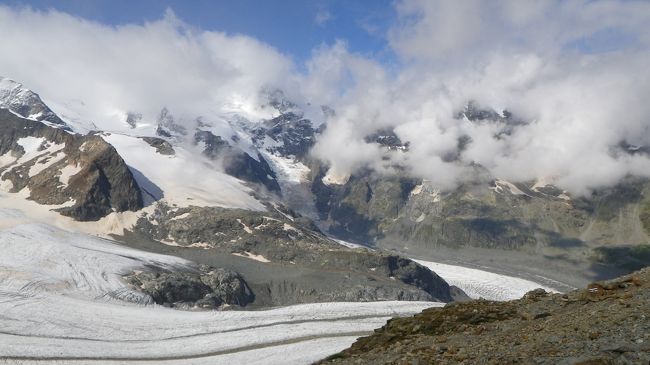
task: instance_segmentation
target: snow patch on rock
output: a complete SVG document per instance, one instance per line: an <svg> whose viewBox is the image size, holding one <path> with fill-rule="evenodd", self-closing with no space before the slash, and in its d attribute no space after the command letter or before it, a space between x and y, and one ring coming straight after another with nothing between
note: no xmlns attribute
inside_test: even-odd
<svg viewBox="0 0 650 365"><path fill-rule="evenodd" d="M70 179L73 176L79 173L82 169L80 166L70 164L61 169L61 172L59 176L59 180L63 187L67 187Z"/></svg>
<svg viewBox="0 0 650 365"><path fill-rule="evenodd" d="M247 251L246 252L240 253L232 253L232 255L246 258L265 263L270 263L271 261L261 255L257 255Z"/></svg>
<svg viewBox="0 0 650 365"><path fill-rule="evenodd" d="M519 196L530 196L517 187L517 186L510 182L504 180L498 179L495 182L495 187L491 187L489 188L497 193L503 193L507 191L514 195Z"/></svg>

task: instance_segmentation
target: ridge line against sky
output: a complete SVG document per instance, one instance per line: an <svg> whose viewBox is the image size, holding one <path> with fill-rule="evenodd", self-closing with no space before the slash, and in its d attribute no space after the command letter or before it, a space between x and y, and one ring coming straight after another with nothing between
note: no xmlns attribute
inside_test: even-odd
<svg viewBox="0 0 650 365"><path fill-rule="evenodd" d="M145 122L154 123L163 106L189 124L199 115L218 122L234 110L254 122L259 121L260 89L280 88L317 123L325 121L319 106L328 105L337 112L311 152L330 166L330 175L342 177L366 167L387 174L398 164L410 175L428 180L445 190L471 179L497 177L515 182L547 178L573 194L587 194L593 189L612 185L629 175L650 177L650 142L650 104L645 101L650 89L650 1L618 0L531 1L523 0L404 0L380 4L391 14L373 33L379 35L380 45L366 53L350 35L366 31L352 20L353 32L341 27L342 36L302 44L309 52L296 58L289 48L256 37L254 26L250 32L203 26L199 18L183 15L178 3L164 2L159 16L116 26L65 12L40 10L50 1L15 2L0 7L0 75L14 79L41 94L54 111L111 128L124 124L126 112L141 113ZM243 14L263 25L262 32L322 33L348 17L358 18L356 11L341 6L347 1L305 2L312 7L302 12L289 7L297 1L275 2L246 0ZM508 109L518 121L471 123L456 116L471 99L498 112ZM393 129L401 140L410 142L408 151L389 154L363 138L379 129ZM279 12L309 25L302 27L291 21L281 22L271 16ZM277 9L268 9L269 4L289 4ZM631 151L621 146L648 147ZM390 53L397 62L381 57ZM367 4L375 1L357 1L349 4Z"/></svg>

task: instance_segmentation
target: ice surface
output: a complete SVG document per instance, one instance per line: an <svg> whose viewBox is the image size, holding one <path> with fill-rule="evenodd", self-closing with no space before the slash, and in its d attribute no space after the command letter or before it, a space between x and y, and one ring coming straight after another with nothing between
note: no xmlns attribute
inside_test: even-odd
<svg viewBox="0 0 650 365"><path fill-rule="evenodd" d="M432 270L450 284L458 287L471 297L476 299L481 298L492 300L509 300L521 298L525 293L538 288L542 288L548 291L554 291L554 290L532 281L482 270L447 264L418 260L413 260Z"/></svg>
<svg viewBox="0 0 650 365"><path fill-rule="evenodd" d="M18 139L16 143L22 147L24 147L23 148L26 154L27 153L35 152L41 144L45 142L45 139L42 137L33 137L29 136L31 137L25 137Z"/></svg>
<svg viewBox="0 0 650 365"><path fill-rule="evenodd" d="M306 182L310 169L301 162L294 159L283 157L270 153L264 153L265 158L278 176L278 180L284 183L291 184L298 184Z"/></svg>
<svg viewBox="0 0 650 365"><path fill-rule="evenodd" d="M120 276L132 270L141 270L145 265L166 267L191 265L187 261L174 257L143 252L118 245L113 242L78 233L73 233L43 224L19 224L0 230L0 314L0 361L11 359L12 363L29 363L38 359L58 359L63 363L130 363L137 360L148 360L152 363L211 364L251 363L278 364L307 364L349 346L355 338L383 325L388 318L398 315L409 315L438 304L419 302L327 303L299 305L262 311L186 312L153 305L143 305L149 298L127 287ZM0 209L0 218L19 220L25 218L20 210Z"/></svg>

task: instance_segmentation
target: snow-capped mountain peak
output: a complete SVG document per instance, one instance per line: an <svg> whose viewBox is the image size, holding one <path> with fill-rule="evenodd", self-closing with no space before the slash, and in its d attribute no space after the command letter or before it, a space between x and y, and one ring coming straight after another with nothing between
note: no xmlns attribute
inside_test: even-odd
<svg viewBox="0 0 650 365"><path fill-rule="evenodd" d="M69 129L64 121L59 118L41 99L39 95L25 87L22 84L5 77L0 76L0 108L8 109L15 114L24 118L52 124L60 128Z"/></svg>

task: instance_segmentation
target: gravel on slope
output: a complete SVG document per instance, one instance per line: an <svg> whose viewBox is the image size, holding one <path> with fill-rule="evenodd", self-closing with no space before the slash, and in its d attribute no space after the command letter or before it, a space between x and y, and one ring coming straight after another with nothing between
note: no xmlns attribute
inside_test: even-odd
<svg viewBox="0 0 650 365"><path fill-rule="evenodd" d="M322 363L351 364L598 364L650 364L650 267L614 280L591 283L586 289L573 291L566 294L551 294L541 290L531 291L521 299L508 302L497 302L482 300L450 304L442 308L427 309L412 317L391 320L371 336L359 339L352 347L327 359Z"/></svg>

